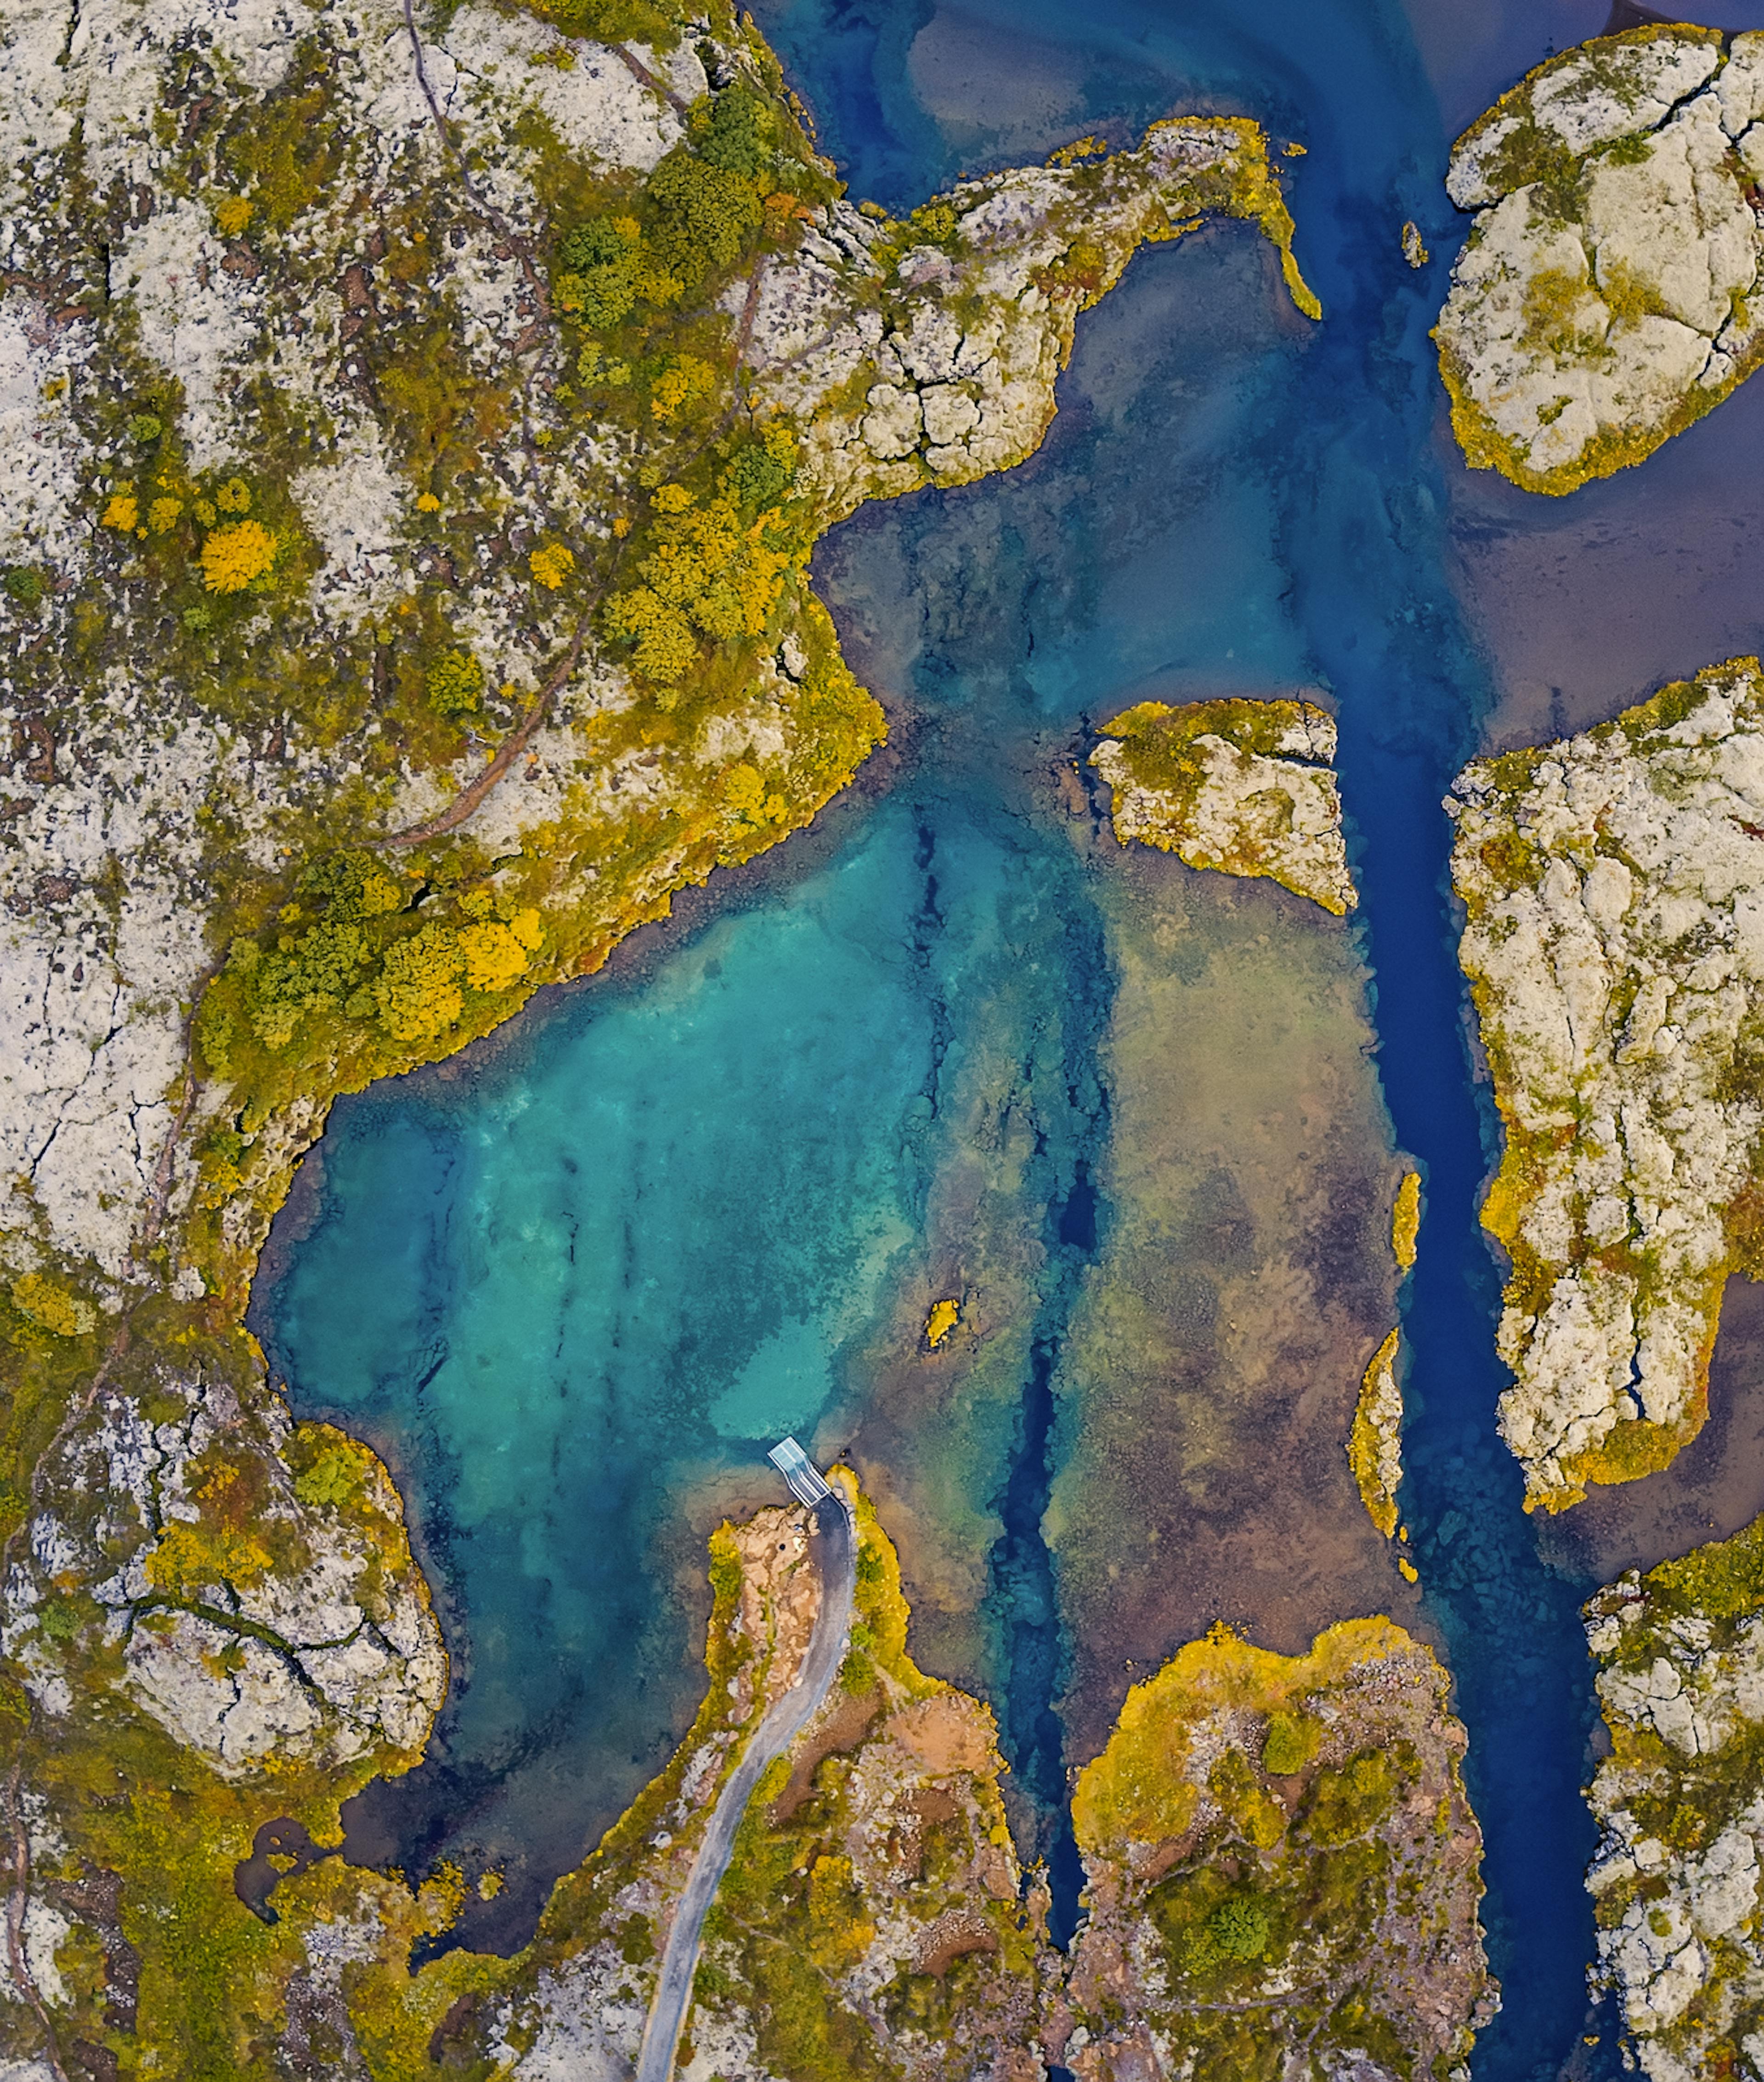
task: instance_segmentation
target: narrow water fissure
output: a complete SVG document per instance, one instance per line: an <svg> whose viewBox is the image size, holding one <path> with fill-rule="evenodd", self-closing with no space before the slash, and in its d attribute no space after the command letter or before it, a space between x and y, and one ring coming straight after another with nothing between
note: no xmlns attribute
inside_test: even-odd
<svg viewBox="0 0 1764 2082"><path fill-rule="evenodd" d="M1074 903L1061 921L1067 946L1060 1018L1059 1096L1038 1107L1038 1162L1044 1180L1046 1259L1008 1475L994 1504L1004 1528L990 1555L990 1604L1004 1674L1001 1733L1017 1793L1033 1814L1035 1854L1045 1861L1050 1891L1049 1936L1064 1950L1078 1928L1084 1873L1074 1833L1059 1701L1070 1673L1070 1645L1059 1599L1055 1557L1046 1536L1045 1522L1058 1469L1060 1357L1067 1327L1081 1296L1085 1272L1100 1257L1107 1212L1096 1180L1109 1129L1109 1109L1099 1055L1114 991L1100 920Z"/></svg>
<svg viewBox="0 0 1764 2082"><path fill-rule="evenodd" d="M1620 2056L1610 2017L1590 2008L1585 1972L1594 1950L1592 1907L1583 1883L1597 1832L1581 1794L1597 1705L1577 1608L1587 1587L1568 1584L1545 1566L1523 1505L1521 1471L1497 1430L1497 1399L1505 1379L1492 1351L1501 1279L1477 1220L1482 1183L1491 1156L1467 1073L1463 983L1454 955L1446 875L1450 828L1438 806L1445 783L1434 761L1371 744L1350 723L1342 735L1347 798L1376 799L1380 815L1367 825L1361 875L1375 968L1383 1078L1399 1142L1425 1165L1426 1209L1404 1322L1412 1358L1404 1434L1405 1475L1399 1498L1430 1612L1445 1636L1459 1710L1470 1735L1466 1784L1484 1832L1484 1920L1492 1966L1504 1983L1503 2013L1480 2036L1471 2064L1478 2082L1522 2082L1570 2071L1581 2082L1618 2073Z"/></svg>

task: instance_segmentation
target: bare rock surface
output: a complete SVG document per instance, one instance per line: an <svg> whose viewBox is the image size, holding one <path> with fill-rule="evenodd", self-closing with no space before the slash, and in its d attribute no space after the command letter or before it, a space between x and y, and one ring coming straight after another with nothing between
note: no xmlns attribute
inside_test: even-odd
<svg viewBox="0 0 1764 2082"><path fill-rule="evenodd" d="M1525 1468L1529 1502L1556 1509L1577 1501L1590 1481L1626 1480L1662 1465L1704 1421L1709 1359L1728 1274L1753 1266L1761 1237L1757 1149L1764 1112L1758 1072L1764 1030L1764 687L1756 659L1714 667L1574 740L1475 763L1460 776L1447 807L1457 825L1452 874L1467 917L1460 948L1506 1133L1505 1153L1482 1216L1512 1261L1498 1343L1516 1380L1501 1400L1501 1431Z"/></svg>
<svg viewBox="0 0 1764 2082"><path fill-rule="evenodd" d="M1727 395L1764 357L1764 328L1755 312L1764 238L1758 200L1764 150L1764 36L1663 24L1638 28L1574 48L1537 68L1465 133L1455 147L1446 185L1455 203L1476 215L1435 332L1459 442L1473 466L1496 467L1525 488L1556 494L1636 461Z"/></svg>

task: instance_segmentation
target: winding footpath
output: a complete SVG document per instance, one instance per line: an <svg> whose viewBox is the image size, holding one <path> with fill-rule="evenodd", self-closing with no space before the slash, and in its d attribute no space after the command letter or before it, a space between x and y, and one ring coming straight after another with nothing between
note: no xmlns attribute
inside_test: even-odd
<svg viewBox="0 0 1764 2082"><path fill-rule="evenodd" d="M842 1492L836 1488L815 1508L815 1540L821 1572L822 1602L797 1683L769 1709L718 1799L672 1922L637 2062L634 2082L671 2082L676 2053L690 2000L704 1919L730 1861L735 1836L756 1785L772 1762L785 1753L823 1702L843 1663L854 1595L857 1537L853 1515Z"/></svg>

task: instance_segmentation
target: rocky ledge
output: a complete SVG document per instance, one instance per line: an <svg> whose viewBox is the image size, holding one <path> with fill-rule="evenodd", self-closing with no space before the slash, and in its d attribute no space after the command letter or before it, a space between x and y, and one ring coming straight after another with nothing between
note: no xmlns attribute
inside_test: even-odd
<svg viewBox="0 0 1764 2082"><path fill-rule="evenodd" d="M1114 790L1113 828L1122 845L1135 840L1175 853L1191 866L1271 879L1340 917L1358 902L1347 861L1337 782L1332 768L1337 726L1328 712L1310 702L1228 698L1176 707L1148 702L1126 710L1107 724L1090 761Z"/></svg>
<svg viewBox="0 0 1764 2082"><path fill-rule="evenodd" d="M1556 1510L1578 1500L1589 1482L1623 1481L1664 1465L1705 1420L1707 1367L1728 1272L1764 1264L1764 1195L1758 1186L1758 1145L1764 1112L1764 684L1755 658L1713 667L1574 740L1474 763L1460 775L1447 807L1457 825L1452 876L1466 918L1459 947L1505 1132L1505 1153L1482 1215L1512 1262L1497 1342L1516 1382L1502 1397L1501 1428L1526 1469L1528 1503Z"/></svg>
<svg viewBox="0 0 1764 2082"><path fill-rule="evenodd" d="M1764 240L1764 35L1659 25L1593 40L1539 66L1467 132L1455 148L1446 184L1455 203L1476 213L1435 332L1458 439L1473 467L1494 467L1527 490L1559 494L1639 461L1724 398L1764 357L1764 303L1758 292Z"/></svg>
<svg viewBox="0 0 1764 2082"><path fill-rule="evenodd" d="M1600 1764L1589 1795L1602 1837L1587 1882L1596 1902L1601 1976L1620 2001L1630 2055L1652 2082L1703 2082L1703 2078L1764 2072L1764 1904L1759 1890L1764 1819L1764 1519L1732 1540L1708 1545L1640 1578L1633 1570L1589 1601L1585 1618L1612 1753Z"/></svg>
<svg viewBox="0 0 1764 2082"><path fill-rule="evenodd" d="M1332 1627L1300 1658L1257 1650L1220 1627L1130 1693L1108 1748L1079 1778L1073 1810L1086 1870L1088 1916L1073 1949L1059 2055L1081 2082L1120 2082L1153 2075L1275 2076L1324 2072L1379 2082L1400 2076L1462 2075L1474 2034L1497 2008L1477 1915L1481 1840L1459 1778L1465 1734L1446 1707L1448 1679L1429 1651L1386 1619Z"/></svg>

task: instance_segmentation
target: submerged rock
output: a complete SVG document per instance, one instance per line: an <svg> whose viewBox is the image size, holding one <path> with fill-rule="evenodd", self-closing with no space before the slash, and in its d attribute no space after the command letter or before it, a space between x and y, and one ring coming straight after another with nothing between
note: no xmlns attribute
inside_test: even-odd
<svg viewBox="0 0 1764 2082"><path fill-rule="evenodd" d="M1084 2082L1189 2073L1273 2077L1315 2070L1381 2081L1403 2075L1455 2071L1497 2004L1478 1919L1481 1838L1459 1776L1466 1735L1446 1708L1448 1678L1428 1650L1385 1618L1333 1626L1303 1657L1283 1658L1253 1648L1221 1626L1131 1692L1107 1749L1080 1776L1073 1802L1089 1912L1075 1943L1056 2055Z"/></svg>
<svg viewBox="0 0 1764 2082"><path fill-rule="evenodd" d="M1256 702L1231 698L1175 708L1151 702L1128 710L1109 723L1090 761L1114 789L1113 825L1122 844L1136 840L1175 853L1191 866L1272 879L1339 917L1358 903L1346 858L1338 787L1332 766L1336 742L1335 719L1314 704L1297 701Z"/></svg>
<svg viewBox="0 0 1764 2082"><path fill-rule="evenodd" d="M1631 2053L1652 2082L1698 2082L1705 2076L1764 2071L1764 1903L1759 1894L1764 1811L1758 1760L1764 1744L1764 1521L1640 1576L1632 1570L1586 1605L1587 1639L1600 1667L1596 1682L1613 1750L1598 1768L1589 1795L1602 1837L1586 1882L1596 1901L1600 1976L1620 2002Z"/></svg>
<svg viewBox="0 0 1764 2082"><path fill-rule="evenodd" d="M1454 202L1476 215L1435 332L1458 439L1472 466L1496 468L1526 489L1559 494L1639 461L1724 398L1764 358L1764 304L1758 299L1764 129L1764 35L1661 24L1592 40L1539 66L1458 141L1446 183Z"/></svg>
<svg viewBox="0 0 1764 2082"><path fill-rule="evenodd" d="M1501 1430L1526 1469L1528 1505L1557 1509L1579 1500L1589 1482L1624 1481L1665 1465L1705 1421L1708 1363L1728 1272L1764 1265L1764 1207L1757 1157L1764 1095L1764 679L1754 658L1711 668L1573 740L1473 763L1446 805L1456 824L1453 882L1467 913L1459 949L1507 1136L1505 1154L1482 1216L1512 1261L1497 1342L1517 1379L1501 1399Z"/></svg>

